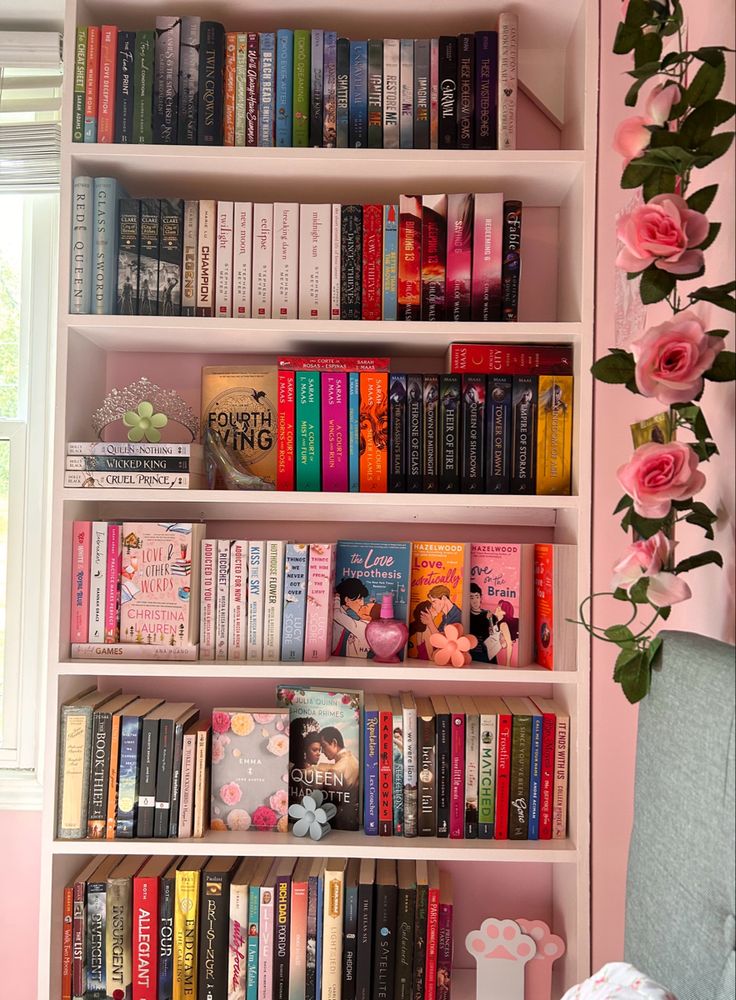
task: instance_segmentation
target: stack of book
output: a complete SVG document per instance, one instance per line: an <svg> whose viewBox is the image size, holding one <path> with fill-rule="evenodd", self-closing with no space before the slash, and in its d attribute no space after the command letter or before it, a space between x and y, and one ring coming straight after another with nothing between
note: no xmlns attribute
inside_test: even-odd
<svg viewBox="0 0 736 1000"><path fill-rule="evenodd" d="M518 317L522 204L496 193L401 195L398 204L329 204L265 203L127 197L114 179L77 176L73 186L70 311L75 314L174 315L226 318L514 322Z"/></svg>
<svg viewBox="0 0 736 1000"><path fill-rule="evenodd" d="M61 998L119 996L199 997L214 1000L290 997L294 1000L376 1000L381 997L450 1000L453 950L453 889L451 876L434 862L357 859L205 857L121 857L95 858L63 889Z"/></svg>
<svg viewBox="0 0 736 1000"><path fill-rule="evenodd" d="M90 488L181 489L200 488L205 486L203 451L200 445L169 443L87 441L89 442L68 442L63 486L71 488Z"/></svg>
<svg viewBox="0 0 736 1000"><path fill-rule="evenodd" d="M332 31L281 29L275 32L227 32L222 24L194 17L157 16L154 30L126 31L111 25L77 27L76 36L72 137L74 142L147 143L221 146L460 149L515 149L516 139L518 20L515 14L501 13L497 30L429 38L351 40Z"/></svg>

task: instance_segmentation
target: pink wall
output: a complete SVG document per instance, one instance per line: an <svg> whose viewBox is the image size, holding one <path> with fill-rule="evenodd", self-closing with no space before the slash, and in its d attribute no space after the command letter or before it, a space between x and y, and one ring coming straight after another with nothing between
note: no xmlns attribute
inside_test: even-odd
<svg viewBox="0 0 736 1000"><path fill-rule="evenodd" d="M13 904L0 907L0 981L8 990L0 990L1 995L9 995L10 970L22 970L22 975L14 974L12 994L19 1000L36 1000L38 909L40 873L41 812L28 812L0 811L0 883Z"/></svg>

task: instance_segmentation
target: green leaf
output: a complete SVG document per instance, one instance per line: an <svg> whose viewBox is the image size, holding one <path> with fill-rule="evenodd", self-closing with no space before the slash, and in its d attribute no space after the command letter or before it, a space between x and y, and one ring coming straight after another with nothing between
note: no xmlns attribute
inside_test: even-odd
<svg viewBox="0 0 736 1000"><path fill-rule="evenodd" d="M641 536L646 539L650 538L663 528L666 519L645 518L637 514L632 508L630 515L630 525Z"/></svg>
<svg viewBox="0 0 736 1000"><path fill-rule="evenodd" d="M651 642L646 652L649 664L651 669L658 669L660 665L662 650L662 645L663 641L661 636L656 636ZM659 609L660 617L669 617L670 608L667 608L668 615L662 615L663 609Z"/></svg>
<svg viewBox="0 0 736 1000"><path fill-rule="evenodd" d="M647 593L649 585L649 579L645 577L636 582L636 584L630 589L630 599L637 604L642 604L649 603L647 597Z"/></svg>
<svg viewBox="0 0 736 1000"><path fill-rule="evenodd" d="M725 338L729 335L729 331L724 329L708 330L707 332L708 336L720 338Z"/></svg>
<svg viewBox="0 0 736 1000"><path fill-rule="evenodd" d="M638 29L630 25L623 23L619 23L614 43L613 50L614 54L622 55L631 51L634 47L640 35Z"/></svg>
<svg viewBox="0 0 736 1000"><path fill-rule="evenodd" d="M706 420L701 408L696 406L696 411L692 424L692 428L693 432L699 441L704 441L710 437L710 431Z"/></svg>
<svg viewBox="0 0 736 1000"><path fill-rule="evenodd" d="M699 249L704 250L708 249L713 243L717 237L721 229L721 223L716 222L710 224L708 232L703 242L698 247Z"/></svg>
<svg viewBox="0 0 736 1000"><path fill-rule="evenodd" d="M617 624L609 627L604 631L607 638L617 643L629 642L633 640L634 636L630 629L626 626Z"/></svg>
<svg viewBox="0 0 736 1000"><path fill-rule="evenodd" d="M624 189L631 189L639 187L643 184L652 173L654 168L652 166L638 163L637 160L633 160L625 168L621 178L621 187Z"/></svg>
<svg viewBox="0 0 736 1000"><path fill-rule="evenodd" d="M691 53L695 58L711 66L716 67L724 65L724 52L733 50L723 46L708 46L701 47Z"/></svg>
<svg viewBox="0 0 736 1000"><path fill-rule="evenodd" d="M619 682L629 703L635 704L643 699L650 692L651 670L646 654L640 653L638 655L630 658L618 668L618 675L615 679Z"/></svg>
<svg viewBox="0 0 736 1000"><path fill-rule="evenodd" d="M624 510L633 506L633 499L628 495L622 496L613 512L614 515L619 513Z"/></svg>
<svg viewBox="0 0 736 1000"><path fill-rule="evenodd" d="M632 355L626 352L612 353L601 358L592 365L591 371L595 378L607 384L626 384L632 376L635 370L635 363Z"/></svg>
<svg viewBox="0 0 736 1000"><path fill-rule="evenodd" d="M725 74L725 61L721 53L720 61L714 65L706 59L696 74L686 91L687 100L691 106L698 107L717 97L723 85Z"/></svg>
<svg viewBox="0 0 736 1000"><path fill-rule="evenodd" d="M714 540L714 533L712 527L712 522L710 518L701 515L695 512L690 514L685 518L686 522L702 529L706 537L710 540Z"/></svg>
<svg viewBox="0 0 736 1000"><path fill-rule="evenodd" d="M708 371L704 373L704 377L710 381L719 382L726 382L736 380L736 353L729 351L722 351L717 355L713 365Z"/></svg>
<svg viewBox="0 0 736 1000"><path fill-rule="evenodd" d="M703 188L689 196L687 199L687 203L690 209L703 213L706 213L713 201L718 190L718 185L714 184Z"/></svg>
<svg viewBox="0 0 736 1000"><path fill-rule="evenodd" d="M675 147L681 149L687 148L684 140L678 131L671 131L665 127L650 126L651 137L650 142L650 149L662 148Z"/></svg>
<svg viewBox="0 0 736 1000"><path fill-rule="evenodd" d="M698 457L699 461L709 461L712 456L719 453L717 447L714 442L699 442L691 443L690 446L695 452Z"/></svg>
<svg viewBox="0 0 736 1000"><path fill-rule="evenodd" d="M664 300L674 289L676 282L675 276L652 265L642 273L640 285L640 296L643 304L648 305Z"/></svg>
<svg viewBox="0 0 736 1000"><path fill-rule="evenodd" d="M734 139L734 132L723 132L712 136L701 144L693 161L693 165L699 168L705 167L727 153Z"/></svg>
<svg viewBox="0 0 736 1000"><path fill-rule="evenodd" d="M635 66L637 67L648 65L654 62L659 62L662 51L662 41L657 33L647 33L640 35L634 47L635 55Z"/></svg>
<svg viewBox="0 0 736 1000"><path fill-rule="evenodd" d="M736 298L733 294L736 289L736 281L717 286L704 286L687 295L691 302L702 301L708 302L726 310L732 312L736 312Z"/></svg>
<svg viewBox="0 0 736 1000"><path fill-rule="evenodd" d="M734 106L731 102L723 100L710 100L695 108L686 118L680 127L681 136L689 148L696 149L706 140L710 137L715 128L729 120L734 115Z"/></svg>
<svg viewBox="0 0 736 1000"><path fill-rule="evenodd" d="M651 73L636 80L629 89L625 97L625 105L629 107L634 107L637 102L639 92L645 83L653 76L655 71L652 71Z"/></svg>
<svg viewBox="0 0 736 1000"><path fill-rule="evenodd" d="M628 647L623 649L618 655L615 664L613 677L616 682L621 683L622 673L628 664L641 657L641 652L635 647Z"/></svg>
<svg viewBox="0 0 736 1000"><path fill-rule="evenodd" d="M670 169L660 168L652 171L642 186L642 194L645 201L649 201L658 194L667 193L673 193L676 187L678 176L676 172Z"/></svg>
<svg viewBox="0 0 736 1000"><path fill-rule="evenodd" d="M626 13L625 23L630 26L637 29L648 23L650 19L651 13L649 6L644 0L631 0Z"/></svg>
<svg viewBox="0 0 736 1000"><path fill-rule="evenodd" d="M675 145L651 148L637 158L637 164L666 168L682 173L692 166L696 160L696 156L685 148Z"/></svg>
<svg viewBox="0 0 736 1000"><path fill-rule="evenodd" d="M680 562L675 566L674 571L677 574L685 573L704 566L713 564L721 568L723 567L723 559L720 553L713 550L709 550L685 559Z"/></svg>
<svg viewBox="0 0 736 1000"><path fill-rule="evenodd" d="M616 600L629 602L628 594L626 590L622 588L618 588L614 591L613 595Z"/></svg>

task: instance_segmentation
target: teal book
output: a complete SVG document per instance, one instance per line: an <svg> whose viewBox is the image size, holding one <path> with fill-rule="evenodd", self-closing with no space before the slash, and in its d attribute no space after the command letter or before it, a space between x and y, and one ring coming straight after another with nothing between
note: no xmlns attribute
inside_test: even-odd
<svg viewBox="0 0 736 1000"><path fill-rule="evenodd" d="M296 491L319 491L321 487L320 402L320 372L297 371L295 391L296 399Z"/></svg>
<svg viewBox="0 0 736 1000"><path fill-rule="evenodd" d="M360 492L359 474L360 456L360 376L359 372L349 372L348 377L348 439L349 471L349 492Z"/></svg>
<svg viewBox="0 0 736 1000"><path fill-rule="evenodd" d="M258 978L259 944L260 889L260 881L258 885L251 885L249 889L248 931L247 944L246 1000L258 1000Z"/></svg>
<svg viewBox="0 0 736 1000"><path fill-rule="evenodd" d="M292 147L292 121L294 41L294 32L289 29L278 29L276 43L276 104L275 127L275 146L280 147Z"/></svg>

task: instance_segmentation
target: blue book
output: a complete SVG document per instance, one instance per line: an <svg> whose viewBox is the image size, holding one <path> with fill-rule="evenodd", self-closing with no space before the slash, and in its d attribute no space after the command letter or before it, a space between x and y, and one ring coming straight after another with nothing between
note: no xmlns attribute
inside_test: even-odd
<svg viewBox="0 0 736 1000"><path fill-rule="evenodd" d="M348 420L349 492L360 492L359 478L360 418L360 405L359 372L351 372L347 375L349 379L348 394Z"/></svg>
<svg viewBox="0 0 736 1000"><path fill-rule="evenodd" d="M406 623L410 581L410 557L411 545L407 543L356 541L338 541L336 553L335 586L335 606L333 616L333 655L340 656L369 658L372 654L365 635L367 625L373 616L378 616L384 594L390 593L393 598L395 618Z"/></svg>
<svg viewBox="0 0 736 1000"><path fill-rule="evenodd" d="M260 887L251 885L249 889L247 954L246 979L246 1000L258 1000L259 923L260 905Z"/></svg>
<svg viewBox="0 0 736 1000"><path fill-rule="evenodd" d="M366 698L364 712L364 831L366 835L377 836L379 831L378 826L378 787L379 765L379 714L375 696L368 694Z"/></svg>
<svg viewBox="0 0 736 1000"><path fill-rule="evenodd" d="M275 104L276 102L275 127L275 145L279 147L292 147L292 102L293 80L293 60L294 40L293 31L289 29L279 29L277 35Z"/></svg>
<svg viewBox="0 0 736 1000"><path fill-rule="evenodd" d="M530 712L532 723L530 785L530 796L528 826L528 840L539 840L540 803L541 785L541 763L543 718L542 713L530 706Z"/></svg>
<svg viewBox="0 0 736 1000"><path fill-rule="evenodd" d="M316 998L322 998L322 951L323 929L324 895L324 877L320 877L318 884L317 913L317 938L316 961Z"/></svg>
<svg viewBox="0 0 736 1000"><path fill-rule="evenodd" d="M348 144L350 148L366 148L368 144L368 45L367 41L354 41L350 40L349 109L349 140Z"/></svg>
<svg viewBox="0 0 736 1000"><path fill-rule="evenodd" d="M276 59L275 34L271 32L264 32L259 35L259 98L258 121L258 145L262 147L270 147L274 145L274 123Z"/></svg>
<svg viewBox="0 0 736 1000"><path fill-rule="evenodd" d="M383 248L383 320L397 320L397 286L398 264L398 225L399 215L398 206L393 204L384 205L383 233L384 237Z"/></svg>
<svg viewBox="0 0 736 1000"><path fill-rule="evenodd" d="M140 737L143 718L161 703L163 699L138 699L126 708L121 720L118 778L118 795L116 829L116 838L129 839L135 836L137 813L140 764Z"/></svg>
<svg viewBox="0 0 736 1000"><path fill-rule="evenodd" d="M306 611L306 599L308 564L308 545L299 543L287 543L285 553L282 626L281 627L281 660L285 662L303 662Z"/></svg>
<svg viewBox="0 0 736 1000"><path fill-rule="evenodd" d="M94 179L95 224L93 233L92 260L93 289L92 293L91 312L98 315L112 315L115 310L117 271L117 217L118 185L116 179L103 177Z"/></svg>
<svg viewBox="0 0 736 1000"><path fill-rule="evenodd" d="M92 250L94 219L94 183L92 177L76 176L73 183L71 241L70 253L71 261L70 292L69 312L73 314L89 314L91 310L92 292Z"/></svg>

